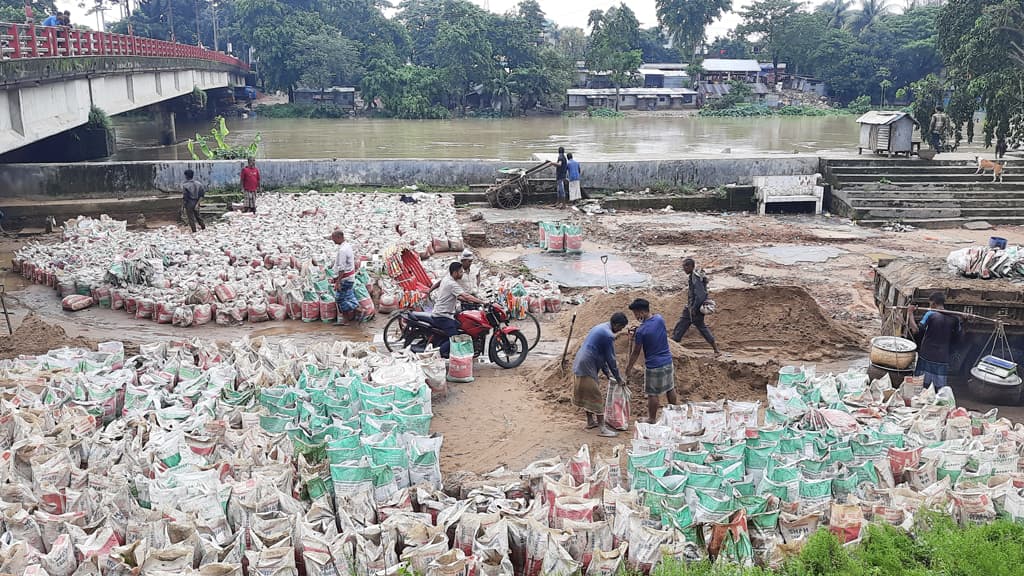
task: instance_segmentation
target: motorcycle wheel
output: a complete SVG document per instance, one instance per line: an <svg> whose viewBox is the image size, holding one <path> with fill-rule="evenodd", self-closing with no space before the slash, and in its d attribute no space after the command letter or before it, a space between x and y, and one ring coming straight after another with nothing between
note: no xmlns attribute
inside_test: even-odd
<svg viewBox="0 0 1024 576"><path fill-rule="evenodd" d="M507 369L518 367L524 362L529 351L529 344L524 334L517 331L506 335L500 334L494 334L490 339L488 349L489 359L498 366Z"/></svg>
<svg viewBox="0 0 1024 576"><path fill-rule="evenodd" d="M409 346L411 339L407 341L406 334L406 326L403 316L399 315L395 315L389 320L384 329L383 337L386 348L390 352L395 352L403 350Z"/></svg>

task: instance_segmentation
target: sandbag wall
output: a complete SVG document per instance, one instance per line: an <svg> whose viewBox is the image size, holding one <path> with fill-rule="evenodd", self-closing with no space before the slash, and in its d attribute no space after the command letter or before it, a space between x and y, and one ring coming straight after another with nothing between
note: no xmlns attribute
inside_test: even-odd
<svg viewBox="0 0 1024 576"><path fill-rule="evenodd" d="M1024 522L1020 457L1024 428L990 413L976 414L955 406L948 391L894 390L859 373L819 376L810 371L792 372L771 392L763 420L758 402L699 402L666 410L657 425L636 424L630 449L592 456L585 445L573 458L538 461L517 472L498 471L442 492L439 468L440 437L429 435L432 395L443 386L443 364L434 356L383 357L367 344L316 345L308 349L244 340L225 347L194 341L143 345L138 356L125 358L121 343L102 343L96 351L63 348L42 356L0 360L0 375L8 384L0 401L0 572L56 576L124 574L243 575L385 574L403 567L428 575L461 574L536 576L543 574L614 574L624 566L645 573L668 558L686 561L700 559L777 566L817 529L827 527L845 542L857 541L867 522L885 522L909 528L922 508L945 510L964 523L989 521L1002 514Z"/></svg>

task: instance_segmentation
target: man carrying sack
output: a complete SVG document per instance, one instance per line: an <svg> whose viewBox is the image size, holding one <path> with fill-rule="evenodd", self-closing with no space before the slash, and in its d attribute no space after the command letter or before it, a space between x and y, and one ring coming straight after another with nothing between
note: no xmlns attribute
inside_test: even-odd
<svg viewBox="0 0 1024 576"><path fill-rule="evenodd" d="M576 356L573 364L574 382L572 404L586 411L587 429L600 428L598 435L602 437L615 437L618 433L609 427L604 419L605 403L598 380L600 371L609 379L609 386L623 385L623 380L618 370L614 346L616 335L624 329L629 322L622 312L616 312L611 317L609 322L597 325L590 330Z"/></svg>

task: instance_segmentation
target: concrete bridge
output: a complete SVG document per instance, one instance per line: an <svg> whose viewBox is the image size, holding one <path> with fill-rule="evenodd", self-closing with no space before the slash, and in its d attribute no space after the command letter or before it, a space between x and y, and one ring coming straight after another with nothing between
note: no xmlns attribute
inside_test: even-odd
<svg viewBox="0 0 1024 576"><path fill-rule="evenodd" d="M165 102L190 93L196 88L203 90L244 86L248 65L231 56L199 47L132 36L34 25L0 23L0 155L87 124L91 108L95 106L112 115L159 104L163 142L174 143L174 115Z"/></svg>

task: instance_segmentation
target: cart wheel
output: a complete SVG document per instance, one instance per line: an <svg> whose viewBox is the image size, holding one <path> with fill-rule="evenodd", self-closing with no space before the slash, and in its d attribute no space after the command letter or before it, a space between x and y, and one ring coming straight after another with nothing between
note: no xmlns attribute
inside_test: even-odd
<svg viewBox="0 0 1024 576"><path fill-rule="evenodd" d="M500 208L507 209L513 209L517 208L522 204L524 195L522 189L518 186L512 186L503 188L497 191L497 203Z"/></svg>

